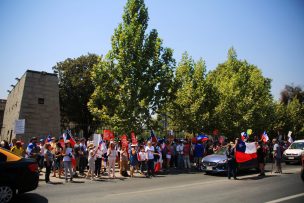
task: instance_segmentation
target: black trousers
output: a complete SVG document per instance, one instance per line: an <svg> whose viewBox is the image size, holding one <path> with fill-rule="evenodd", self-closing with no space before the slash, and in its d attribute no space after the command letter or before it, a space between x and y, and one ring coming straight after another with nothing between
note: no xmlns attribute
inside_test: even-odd
<svg viewBox="0 0 304 203"><path fill-rule="evenodd" d="M79 156L79 170L80 174L83 174L86 167L86 157L85 156L81 156L80 158Z"/></svg>
<svg viewBox="0 0 304 203"><path fill-rule="evenodd" d="M149 159L147 163L148 167L148 168L147 172L149 176L152 175L153 177L154 173L154 159Z"/></svg>
<svg viewBox="0 0 304 203"><path fill-rule="evenodd" d="M236 165L235 161L228 161L228 178L230 179L232 175L235 180L236 178Z"/></svg>
<svg viewBox="0 0 304 203"><path fill-rule="evenodd" d="M95 175L100 175L101 169L101 164L102 158L97 158L95 161Z"/></svg>
<svg viewBox="0 0 304 203"><path fill-rule="evenodd" d="M52 165L51 161L48 166L46 161L45 164L44 162L46 170L45 175L45 182L49 182L50 180L49 176L50 176Z"/></svg>

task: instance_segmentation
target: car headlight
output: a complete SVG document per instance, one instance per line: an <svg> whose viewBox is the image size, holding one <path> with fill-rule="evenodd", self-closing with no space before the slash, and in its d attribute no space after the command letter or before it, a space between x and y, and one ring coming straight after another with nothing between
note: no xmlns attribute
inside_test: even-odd
<svg viewBox="0 0 304 203"><path fill-rule="evenodd" d="M227 163L227 159L223 160L222 160L217 163L222 164Z"/></svg>

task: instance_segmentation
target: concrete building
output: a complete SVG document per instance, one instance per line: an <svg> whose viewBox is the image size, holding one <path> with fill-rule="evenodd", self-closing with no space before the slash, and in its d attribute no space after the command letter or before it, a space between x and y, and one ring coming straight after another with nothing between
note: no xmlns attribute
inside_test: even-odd
<svg viewBox="0 0 304 203"><path fill-rule="evenodd" d="M50 133L54 136L58 137L60 133L60 118L59 95L58 79L56 74L27 70L10 92L8 96L5 108L3 123L1 133L1 139L4 139L10 142L14 138L19 139L26 143L28 143L31 137L45 138ZM16 129L16 122L25 119L25 124L24 126L20 126Z"/></svg>
<svg viewBox="0 0 304 203"><path fill-rule="evenodd" d="M0 134L2 129L3 124L4 110L5 110L6 100L0 99Z"/></svg>

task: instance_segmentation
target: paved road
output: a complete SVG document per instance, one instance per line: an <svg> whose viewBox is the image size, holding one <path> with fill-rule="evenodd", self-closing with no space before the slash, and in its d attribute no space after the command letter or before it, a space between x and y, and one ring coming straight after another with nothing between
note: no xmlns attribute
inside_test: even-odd
<svg viewBox="0 0 304 203"><path fill-rule="evenodd" d="M64 202L79 203L104 202L108 203L115 202L121 202L130 203L143 202L147 203L166 202L182 203L189 202L218 202L222 203L233 202L266 202L276 200L280 202L304 202L304 184L301 180L299 175L300 169L300 165L293 165L289 166L284 166L284 173L279 175L268 172L264 178L260 178L253 172L240 173L239 180L229 180L223 176L206 175L202 173L184 173L180 174L176 173L168 175L158 175L157 177L149 179L140 177L136 178L118 179L112 180L104 178L96 181L82 180L75 183L60 183L52 185L41 182L38 189L30 193L19 196L15 201L16 202L59 203Z"/></svg>

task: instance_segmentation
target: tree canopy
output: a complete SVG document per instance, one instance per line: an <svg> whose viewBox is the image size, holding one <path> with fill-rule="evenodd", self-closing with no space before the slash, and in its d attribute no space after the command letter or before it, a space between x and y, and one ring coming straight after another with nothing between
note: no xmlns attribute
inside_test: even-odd
<svg viewBox="0 0 304 203"><path fill-rule="evenodd" d="M145 5L143 0L129 0L125 6L122 21L115 30L112 39L112 48L104 58L94 68L91 75L95 86L95 90L89 103L89 108L92 114L102 121L105 125L114 127L116 131L124 133L132 131L140 132L144 128L149 128L151 124L151 115L156 112L159 107L165 103L170 85L172 81L174 64L174 59L172 58L173 50L163 47L162 41L158 36L157 30L153 29L146 35L146 31L148 24L148 10Z"/></svg>
<svg viewBox="0 0 304 203"><path fill-rule="evenodd" d="M226 62L219 64L217 68L209 73L206 80L215 87L219 94L219 102L215 109L214 119L218 129L227 136L236 136L236 134L246 130L247 129L252 129L256 132L266 129L268 129L273 117L273 107L272 103L273 99L270 92L271 88L271 80L262 76L262 71L255 66L250 64L246 61L238 60L236 52L232 47L228 52L228 57Z"/></svg>
<svg viewBox="0 0 304 203"><path fill-rule="evenodd" d="M69 58L61 62L59 62L53 67L53 71L58 74L59 80L59 95L60 101L61 119L62 129L68 126L71 121L76 125L75 127L83 130L85 137L88 137L95 130L97 123L95 122L93 117L88 109L87 104L91 95L95 89L90 77L91 71L94 65L98 62L100 57L94 54L89 54L73 59Z"/></svg>
<svg viewBox="0 0 304 203"><path fill-rule="evenodd" d="M189 53L184 53L180 62L177 67L173 85L174 83L172 92L174 93L172 99L169 104L168 113L170 117L171 127L178 129L183 129L190 133L195 133L200 132L203 126L205 129L211 127L212 114L217 103L217 97L216 92L211 85L206 82L206 70L205 61L201 59L196 62L187 54Z"/></svg>

